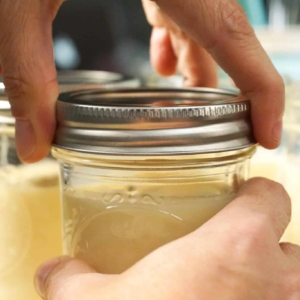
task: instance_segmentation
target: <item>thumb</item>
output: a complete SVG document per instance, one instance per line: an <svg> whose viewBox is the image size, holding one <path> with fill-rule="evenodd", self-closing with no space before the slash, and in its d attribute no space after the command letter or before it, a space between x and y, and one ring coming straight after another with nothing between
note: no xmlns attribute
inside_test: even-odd
<svg viewBox="0 0 300 300"><path fill-rule="evenodd" d="M52 40L52 22L63 0L48 0L44 1L28 0L1 0L0 5L0 59L4 83L9 100L11 104L13 116L16 118L16 142L17 150L21 160L28 163L38 161L47 155L50 149L55 127L55 103L58 93L58 87L56 79L56 71L54 62Z"/></svg>
<svg viewBox="0 0 300 300"><path fill-rule="evenodd" d="M82 300L87 299L92 291L98 289L107 280L117 275L105 275L99 274L91 267L81 260L75 259L65 256L50 260L42 265L38 270L35 277L35 286L37 291L43 299L50 300L66 300L70 299L75 300Z"/></svg>
<svg viewBox="0 0 300 300"><path fill-rule="evenodd" d="M299 270L300 264L300 246L295 244L285 242L281 242L280 245L281 249L286 256L293 262L296 264L297 264Z"/></svg>

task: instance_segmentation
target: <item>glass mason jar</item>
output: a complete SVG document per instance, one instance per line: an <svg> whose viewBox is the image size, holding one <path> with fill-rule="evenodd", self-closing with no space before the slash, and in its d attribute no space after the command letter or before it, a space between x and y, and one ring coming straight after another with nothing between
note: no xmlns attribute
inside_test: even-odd
<svg viewBox="0 0 300 300"><path fill-rule="evenodd" d="M43 262L48 259L62 254L61 213L59 183L59 170L57 161L50 157L38 163L31 165L21 164L17 157L15 146L15 121L12 115L10 106L4 91L4 87L0 82L0 171L0 188L1 192L0 207L0 299L11 300L22 300L26 299L35 300L40 299L34 288L33 281L34 274L38 266ZM126 78L122 81L122 75L104 72L64 72L57 74L61 91L100 87L107 88L118 86L122 87L127 84L131 87L139 85L139 81L134 79Z"/></svg>
<svg viewBox="0 0 300 300"><path fill-rule="evenodd" d="M250 104L248 100L238 99L236 95L225 91L209 89L128 89L126 90L96 91L60 94L57 104L57 129L52 154L59 160L61 172L63 219L64 253L85 260L99 272L112 274L122 272L153 250L193 231L213 216L232 200L242 183L248 178L249 168L249 161L255 150L255 146L250 119Z"/></svg>

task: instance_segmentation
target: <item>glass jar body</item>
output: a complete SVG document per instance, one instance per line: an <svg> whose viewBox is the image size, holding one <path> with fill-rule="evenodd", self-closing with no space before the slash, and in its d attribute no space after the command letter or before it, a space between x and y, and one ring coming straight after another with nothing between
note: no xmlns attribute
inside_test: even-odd
<svg viewBox="0 0 300 300"><path fill-rule="evenodd" d="M83 259L93 266L99 272L110 274L121 273L150 252L167 243L177 239L195 230L212 217L232 200L242 183L248 178L249 168L249 161L255 150L255 146L246 149L224 153L201 155L189 155L161 157L135 157L91 155L54 148L52 154L60 161L62 192L63 222L64 250L65 254Z"/></svg>

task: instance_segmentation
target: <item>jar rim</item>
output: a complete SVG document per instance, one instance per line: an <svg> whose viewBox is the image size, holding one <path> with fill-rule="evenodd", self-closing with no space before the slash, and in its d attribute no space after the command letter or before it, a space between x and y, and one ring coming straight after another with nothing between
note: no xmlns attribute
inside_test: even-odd
<svg viewBox="0 0 300 300"><path fill-rule="evenodd" d="M178 167L181 168L194 168L195 166L210 167L216 165L222 165L229 162L236 163L239 161L243 161L248 158L250 158L255 154L257 146L252 144L251 146L241 149L216 153L173 155L149 156L148 157L142 156L118 156L113 154L107 155L102 155L89 153L85 153L53 147L51 151L52 155L62 164L78 165L96 168L106 166L110 168L116 167L117 168L136 168L140 167L147 168L152 168L156 163L155 169L163 168L162 169Z"/></svg>

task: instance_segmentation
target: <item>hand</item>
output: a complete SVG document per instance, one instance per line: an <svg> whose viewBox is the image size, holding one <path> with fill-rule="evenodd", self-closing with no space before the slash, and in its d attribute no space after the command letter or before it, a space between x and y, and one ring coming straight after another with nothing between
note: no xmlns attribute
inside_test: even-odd
<svg viewBox="0 0 300 300"><path fill-rule="evenodd" d="M216 64L210 54L181 30L155 3L150 0L142 0L148 21L153 27L150 43L150 56L152 64L158 73L164 76L174 75L178 71L184 78L184 83L185 87L193 87L197 86L208 87L217 87L217 79Z"/></svg>
<svg viewBox="0 0 300 300"><path fill-rule="evenodd" d="M275 300L281 300L300 299L300 247L290 244L278 243L290 219L291 207L289 197L279 184L263 179L252 179L243 186L236 198L218 214L197 230L189 235L162 247L150 254L128 270L120 275L106 275L98 274L90 267L83 262L65 257L52 260L39 269L36 279L36 286L41 295L48 300L93 300L97 299L106 300L120 299L125 300L177 300L200 299L213 300L222 298L224 300L250 300L254 299Z"/></svg>
<svg viewBox="0 0 300 300"><path fill-rule="evenodd" d="M284 111L284 87L283 82L256 37L242 8L236 0L157 0L153 3L149 0L142 0L148 21L153 27L151 42L151 56L152 62L157 71L163 75L169 75L174 73L177 67L186 79L186 86L215 86L215 72L212 58L228 73L242 93L251 100L252 108L252 117L256 139L263 146L271 149L277 147L281 140L282 123L281 119Z"/></svg>
<svg viewBox="0 0 300 300"><path fill-rule="evenodd" d="M268 148L278 147L281 137L282 117L284 105L284 87L281 79L257 40L243 12L235 0L188 0L184 1L174 0L159 0L158 3L162 10L175 22L165 26L172 33L170 34L163 30L153 34L152 54L155 46L160 44L158 55L153 54L152 59L157 68L166 74L174 72L177 61L183 74L187 78L186 85L215 85L216 77L212 67L213 63L209 55L196 45L202 45L234 80L236 84L252 102L252 116L254 124L255 136L262 145ZM34 162L40 160L48 154L55 130L55 103L58 93L53 53L51 28L53 20L63 0L47 0L43 1L31 0L1 0L0 5L0 61L6 89L12 108L12 112L16 119L16 145L19 156L23 162ZM147 17L154 26L158 13ZM162 22L168 22L166 17ZM176 38L181 34L181 39Z"/></svg>
<svg viewBox="0 0 300 300"><path fill-rule="evenodd" d="M55 104L58 94L58 87L56 79L56 71L54 61L52 38L52 22L63 0L45 0L41 1L33 0L0 0L0 62L1 66L7 93L12 107L12 112L16 120L16 143L18 153L21 159L25 162L34 162L40 160L48 154L53 137L56 125L55 118Z"/></svg>

